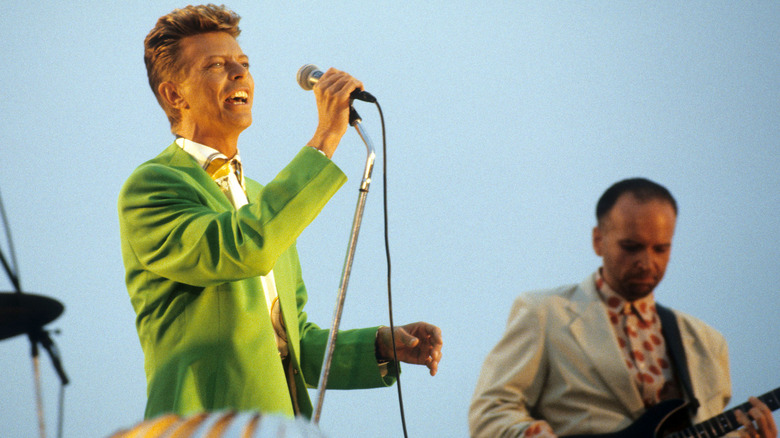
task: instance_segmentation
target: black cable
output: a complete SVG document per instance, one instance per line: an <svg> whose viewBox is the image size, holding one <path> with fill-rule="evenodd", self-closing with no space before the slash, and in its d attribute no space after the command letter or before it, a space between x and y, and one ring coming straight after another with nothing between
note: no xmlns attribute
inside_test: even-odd
<svg viewBox="0 0 780 438"><path fill-rule="evenodd" d="M391 282L391 261L389 245L387 187L387 159L385 126L382 109L378 102L374 101L379 113L382 133L382 140L383 168L382 172L383 178L383 206L384 228L384 234L387 270L388 311L394 362L400 367L400 363L397 358L397 352L394 332L395 330L393 319L392 293ZM402 426L404 437L408 438L403 402L400 372L400 368L397 371L397 389Z"/></svg>

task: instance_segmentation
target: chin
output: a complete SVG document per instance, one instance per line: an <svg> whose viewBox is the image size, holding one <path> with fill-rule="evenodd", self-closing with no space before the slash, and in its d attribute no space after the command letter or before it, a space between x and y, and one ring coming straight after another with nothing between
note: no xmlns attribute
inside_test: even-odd
<svg viewBox="0 0 780 438"><path fill-rule="evenodd" d="M654 284L650 285L646 284L637 285L639 284L635 284L633 285L629 285L624 288L624 297L631 301L643 298L652 293L656 285Z"/></svg>
<svg viewBox="0 0 780 438"><path fill-rule="evenodd" d="M251 117L249 117L244 119L234 120L232 124L234 128L240 132L241 132L248 128L252 124L252 120Z"/></svg>

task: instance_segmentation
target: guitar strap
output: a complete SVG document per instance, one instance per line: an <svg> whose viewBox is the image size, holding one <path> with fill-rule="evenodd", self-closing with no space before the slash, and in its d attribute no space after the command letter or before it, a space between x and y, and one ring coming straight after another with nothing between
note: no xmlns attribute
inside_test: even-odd
<svg viewBox="0 0 780 438"><path fill-rule="evenodd" d="M694 416L700 404L694 394L692 386L685 353L677 320L673 312L669 309L656 303L656 309L662 324L662 332L670 352L671 358L683 386L684 391L687 393L690 401L687 406L691 416Z"/></svg>

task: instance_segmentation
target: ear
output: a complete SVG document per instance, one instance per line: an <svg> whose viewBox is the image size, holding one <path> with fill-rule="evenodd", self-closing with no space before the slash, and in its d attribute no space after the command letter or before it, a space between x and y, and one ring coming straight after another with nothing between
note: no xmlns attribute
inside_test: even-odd
<svg viewBox="0 0 780 438"><path fill-rule="evenodd" d="M188 108L188 104L184 98L179 92L178 85L169 81L159 83L158 92L161 97L169 106L180 110Z"/></svg>
<svg viewBox="0 0 780 438"><path fill-rule="evenodd" d="M593 248L595 252L598 256L602 256L601 248L603 241L603 235L601 230L598 225L593 228L592 235L592 242Z"/></svg>

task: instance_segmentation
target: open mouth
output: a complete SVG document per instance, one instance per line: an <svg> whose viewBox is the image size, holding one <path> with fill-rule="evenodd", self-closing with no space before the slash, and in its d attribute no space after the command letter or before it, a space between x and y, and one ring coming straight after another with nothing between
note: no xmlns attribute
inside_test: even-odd
<svg viewBox="0 0 780 438"><path fill-rule="evenodd" d="M224 100L226 103L233 104L242 105L248 103L248 99L249 97L247 91L237 91Z"/></svg>

